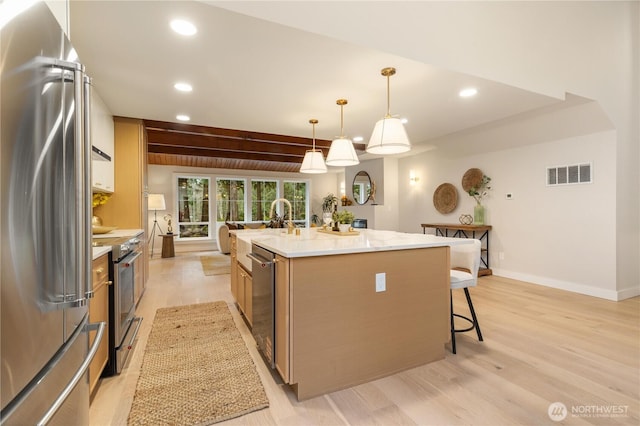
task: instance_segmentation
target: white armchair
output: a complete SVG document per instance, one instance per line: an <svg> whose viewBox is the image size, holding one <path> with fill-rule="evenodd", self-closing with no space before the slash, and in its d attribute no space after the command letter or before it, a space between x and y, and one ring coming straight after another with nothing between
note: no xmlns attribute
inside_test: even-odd
<svg viewBox="0 0 640 426"><path fill-rule="evenodd" d="M229 228L226 224L222 224L218 230L218 235L217 242L218 250L223 254L230 254L230 241Z"/></svg>
<svg viewBox="0 0 640 426"><path fill-rule="evenodd" d="M478 239L473 239L470 244L463 244L451 246L450 251L451 266L450 277L451 328L452 353L456 354L456 348L455 333L466 332L475 329L478 337L479 341L483 341L482 335L469 291L469 287L476 286L478 281L478 272L480 264L481 247L481 243ZM454 313L452 291L452 289L464 289L465 294L471 315L471 318L458 314ZM463 329L455 329L454 320L455 317L461 318L467 321L472 325Z"/></svg>

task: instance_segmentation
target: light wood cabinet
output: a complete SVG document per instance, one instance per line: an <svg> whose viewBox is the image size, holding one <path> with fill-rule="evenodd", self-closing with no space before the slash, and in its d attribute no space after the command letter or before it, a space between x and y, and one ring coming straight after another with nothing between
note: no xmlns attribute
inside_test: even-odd
<svg viewBox="0 0 640 426"><path fill-rule="evenodd" d="M237 238L234 234L231 237L230 255L231 261L231 273L230 280L231 292L234 300L238 301L238 277L237 270L238 272L237 249Z"/></svg>
<svg viewBox="0 0 640 426"><path fill-rule="evenodd" d="M240 309L241 310L250 326L252 325L253 315L253 306L252 299L253 295L252 286L252 275L247 271L246 271L242 265L238 263L236 271L237 279L237 298L236 300Z"/></svg>
<svg viewBox="0 0 640 426"><path fill-rule="evenodd" d="M147 239L148 231L147 197L148 193L147 180L147 139L145 127L141 120L118 117L114 117L114 147L115 185L117 189L106 204L94 208L94 215L101 216L104 226L115 226L121 229L143 229L145 234L141 240L143 247L143 284L147 280L149 271Z"/></svg>
<svg viewBox="0 0 640 426"><path fill-rule="evenodd" d="M369 381L444 358L445 345L450 336L449 295L449 247L433 247L428 248L357 253L325 256L285 258L276 255L275 324L275 361L277 370L285 383L292 385L299 401ZM386 289L379 291L376 284L382 272Z"/></svg>
<svg viewBox="0 0 640 426"><path fill-rule="evenodd" d="M108 267L108 255L106 254L93 261L92 272L92 282L94 295L89 304L89 317L90 323L106 322L107 326L104 333L98 349L89 367L89 372L90 392L93 392L100 378L102 372L108 360L108 340L109 342L108 329L109 315L108 311L109 307L109 284L110 286ZM90 345L92 345L96 335L97 331L91 331L89 337L90 341Z"/></svg>
<svg viewBox="0 0 640 426"><path fill-rule="evenodd" d="M240 297L242 301L242 310L249 324L252 325L253 315L253 306L252 275L247 271L240 265L238 269L240 275L238 282L238 286Z"/></svg>
<svg viewBox="0 0 640 426"><path fill-rule="evenodd" d="M291 383L290 370L290 296L289 259L276 254L275 265L275 340L277 343L275 347L275 365L277 370L285 383Z"/></svg>
<svg viewBox="0 0 640 426"><path fill-rule="evenodd" d="M232 234L231 239L230 255L231 257L231 292L237 304L239 309L244 315L250 326L252 325L253 315L253 283L251 273L244 268L237 260L237 237Z"/></svg>

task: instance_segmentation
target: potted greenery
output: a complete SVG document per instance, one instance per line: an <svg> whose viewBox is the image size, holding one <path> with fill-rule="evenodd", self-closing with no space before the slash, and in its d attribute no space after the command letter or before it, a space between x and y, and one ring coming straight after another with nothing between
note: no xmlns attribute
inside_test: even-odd
<svg viewBox="0 0 640 426"><path fill-rule="evenodd" d="M355 217L353 213L347 210L342 210L334 213L334 221L338 223L338 226L341 232L348 232Z"/></svg>
<svg viewBox="0 0 640 426"><path fill-rule="evenodd" d="M329 194L323 198L322 208L323 212L327 213L325 212L333 213L335 208L335 205L337 205L338 199L334 194L331 193Z"/></svg>
<svg viewBox="0 0 640 426"><path fill-rule="evenodd" d="M330 193L323 198L322 208L323 212L323 220L325 228L329 226L332 220L332 215L335 211L335 207L337 204L337 198L334 194Z"/></svg>

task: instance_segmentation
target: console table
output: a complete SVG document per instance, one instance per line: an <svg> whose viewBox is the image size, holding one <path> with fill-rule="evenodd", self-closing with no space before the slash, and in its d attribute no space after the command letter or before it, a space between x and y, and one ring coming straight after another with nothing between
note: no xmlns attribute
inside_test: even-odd
<svg viewBox="0 0 640 426"><path fill-rule="evenodd" d="M480 240L482 245L481 254L481 263L478 276L492 275L492 271L489 266L489 232L493 227L489 225L473 225L438 223L432 224L421 224L424 234L427 228L434 228L437 235L445 237L471 238ZM477 231L479 236L475 236Z"/></svg>

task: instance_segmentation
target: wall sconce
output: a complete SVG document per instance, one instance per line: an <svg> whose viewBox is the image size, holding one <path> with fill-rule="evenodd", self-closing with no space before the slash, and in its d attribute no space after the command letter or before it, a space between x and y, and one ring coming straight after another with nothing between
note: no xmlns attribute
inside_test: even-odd
<svg viewBox="0 0 640 426"><path fill-rule="evenodd" d="M414 172L410 172L410 176L409 181L412 186L416 184L419 180L419 177L414 174Z"/></svg>

